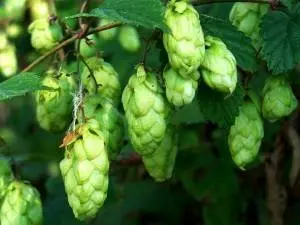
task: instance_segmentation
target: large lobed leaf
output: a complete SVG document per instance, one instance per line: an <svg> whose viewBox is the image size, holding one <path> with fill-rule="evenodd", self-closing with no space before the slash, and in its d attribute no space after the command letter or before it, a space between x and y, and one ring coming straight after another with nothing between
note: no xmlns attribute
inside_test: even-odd
<svg viewBox="0 0 300 225"><path fill-rule="evenodd" d="M257 71L257 63L256 52L251 43L250 38L246 37L243 33L239 31L228 21L208 16L208 15L201 14L201 24L204 30L204 34L214 36L221 38L227 46L229 50L233 53L236 59L239 66L245 70L252 72Z"/></svg>
<svg viewBox="0 0 300 225"><path fill-rule="evenodd" d="M28 92L30 92L38 90L42 88L42 84L41 79L37 74L33 73L21 73L1 83L0 84L0 101L12 98L13 97L20 96L25 94Z"/></svg>
<svg viewBox="0 0 300 225"><path fill-rule="evenodd" d="M222 93L215 91L211 89L202 81L198 90L198 99L200 107L200 110L206 120L210 121L219 125L222 127L228 127L232 125L235 119L239 112L239 108L243 100L245 93L241 86L237 85L236 89L231 96L226 96Z"/></svg>
<svg viewBox="0 0 300 225"><path fill-rule="evenodd" d="M263 57L267 62L269 69L275 74L286 72L292 69L296 64L300 62L300 3L298 3L294 9L290 12L286 11L271 11L263 18L262 29L263 36L264 42L262 52Z"/></svg>
<svg viewBox="0 0 300 225"><path fill-rule="evenodd" d="M165 31L169 30L163 21L164 19L163 15L165 8L160 0L105 0L99 7L94 9L89 13L84 13L71 16L65 19L83 17L96 17L109 19L124 23L130 24L138 26L142 26L148 28L159 28Z"/></svg>

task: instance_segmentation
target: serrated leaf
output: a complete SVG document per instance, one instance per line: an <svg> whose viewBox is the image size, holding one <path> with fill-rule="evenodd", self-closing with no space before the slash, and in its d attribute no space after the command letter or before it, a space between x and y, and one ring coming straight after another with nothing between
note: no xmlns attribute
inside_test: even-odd
<svg viewBox="0 0 300 225"><path fill-rule="evenodd" d="M23 95L29 92L35 91L40 89L42 88L42 84L41 79L37 74L33 73L21 73L1 83L0 84L0 101L14 97Z"/></svg>
<svg viewBox="0 0 300 225"><path fill-rule="evenodd" d="M272 11L267 14L263 19L262 26L263 39L264 41L262 51L263 58L267 61L268 67L275 74L286 72L292 69L296 64L300 62L300 2L291 13L284 11Z"/></svg>
<svg viewBox="0 0 300 225"><path fill-rule="evenodd" d="M163 15L165 8L160 0L105 0L99 7L94 9L89 13L83 13L75 15L64 19L70 19L80 17L93 17L104 18L113 20L137 26L142 26L148 28L159 28L164 31L168 31L168 28L164 22L164 18Z"/></svg>
<svg viewBox="0 0 300 225"><path fill-rule="evenodd" d="M198 95L198 99L200 107L200 111L201 111L205 119L212 122L217 124L222 127L227 127L232 125L236 116L238 115L239 111L239 107L243 100L245 94L243 89L238 85L236 89L231 96L226 96L222 93L210 89L203 81L199 86Z"/></svg>
<svg viewBox="0 0 300 225"><path fill-rule="evenodd" d="M210 35L215 36L221 38L228 48L234 55L236 59L239 66L245 70L252 72L257 71L257 63L256 52L251 43L251 39L247 37L241 32L236 29L232 24L227 21L220 19L208 16L208 15L201 14L201 24L203 28L206 35Z"/></svg>

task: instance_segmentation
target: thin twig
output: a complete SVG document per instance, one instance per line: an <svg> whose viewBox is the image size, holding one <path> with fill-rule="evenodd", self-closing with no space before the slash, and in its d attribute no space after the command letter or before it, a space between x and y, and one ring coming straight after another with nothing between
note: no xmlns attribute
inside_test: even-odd
<svg viewBox="0 0 300 225"><path fill-rule="evenodd" d="M155 40L156 35L160 33L159 32L158 30L154 30L151 35L146 41L146 43L142 58L141 63L145 65L146 63L148 53L150 52L152 41Z"/></svg>
<svg viewBox="0 0 300 225"><path fill-rule="evenodd" d="M71 37L65 40L59 44L51 50L46 53L37 59L32 63L22 70L22 72L27 72L42 62L50 56L59 50L70 44L74 42L78 39L80 39L84 38L89 35L95 33L110 29L121 25L121 23L114 23L110 24L91 29L83 35L81 34L82 30L81 30Z"/></svg>

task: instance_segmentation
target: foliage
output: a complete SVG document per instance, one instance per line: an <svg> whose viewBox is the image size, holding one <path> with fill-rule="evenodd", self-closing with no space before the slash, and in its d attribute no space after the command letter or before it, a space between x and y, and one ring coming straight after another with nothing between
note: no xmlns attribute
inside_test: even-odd
<svg viewBox="0 0 300 225"><path fill-rule="evenodd" d="M289 225L298 224L300 205L299 179L300 163L299 115L300 59L300 0L261 1L232 3L220 0L214 2L203 0L88 0L84 1L4 0L0 2L0 163L3 167L0 172L0 224L22 224L9 219L14 218L30 224L153 225L182 224L203 225ZM20 208L12 204L13 200Z"/></svg>

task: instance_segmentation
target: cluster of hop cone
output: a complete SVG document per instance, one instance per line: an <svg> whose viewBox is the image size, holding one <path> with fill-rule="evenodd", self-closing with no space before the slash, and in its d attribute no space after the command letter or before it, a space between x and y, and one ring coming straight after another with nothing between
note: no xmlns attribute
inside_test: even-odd
<svg viewBox="0 0 300 225"><path fill-rule="evenodd" d="M125 126L133 149L140 155L149 175L159 182L171 179L178 149L178 134L176 126L172 122L172 117L176 109L192 102L195 96L201 76L209 87L230 96L235 90L238 78L236 59L221 39L203 33L199 14L187 0L170 0L165 11L165 22L169 28L169 32L163 33L163 42L169 61L162 74L163 79L159 79L159 75L141 65L136 66L136 72L130 77L123 93L118 74L112 66L96 55L93 49L85 50L89 45L83 41L82 53L85 61L79 77L84 90L84 96L76 94L79 87L73 76L63 67L59 69L51 68L45 73L43 84L50 88L35 93L37 119L41 127L49 131L62 131L73 123L63 142L65 149L65 157L60 163L60 169L63 177L68 200L76 218L80 220L88 220L94 217L106 200L109 181L108 175L110 161L118 157L125 134ZM270 76L265 83L261 104L259 98L253 95L246 97L230 130L228 142L232 158L239 168L243 168L254 160L258 152L264 134L262 116L272 122L289 115L298 105L285 74L279 76ZM261 47L260 24L262 16L267 13L269 6L251 3L235 3L230 14L230 21L241 31L251 38L253 46L257 49ZM42 53L51 49L63 38L61 28L54 22L39 19L33 22L29 28L33 47ZM126 25L127 32L118 34L125 39L124 46L133 51L140 47L137 32ZM116 29L99 33L104 38L110 39L117 33ZM121 102L126 116L119 111ZM101 23L108 24L108 20Z"/></svg>

